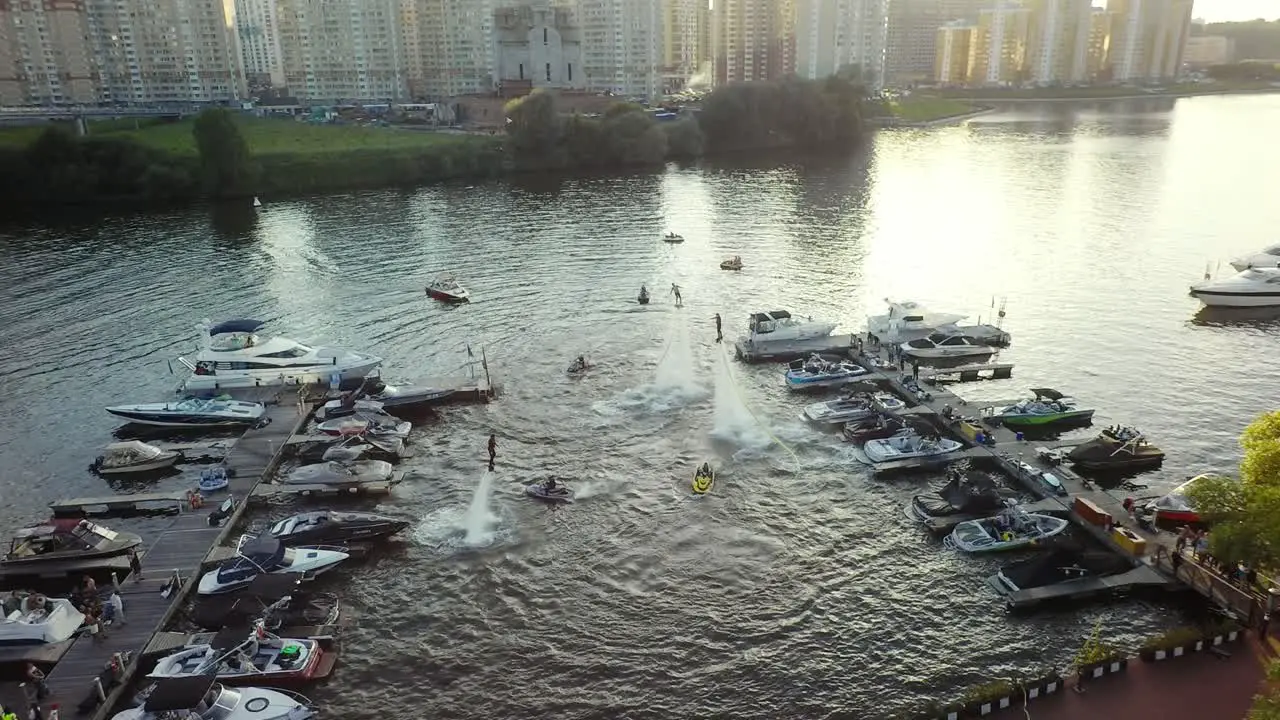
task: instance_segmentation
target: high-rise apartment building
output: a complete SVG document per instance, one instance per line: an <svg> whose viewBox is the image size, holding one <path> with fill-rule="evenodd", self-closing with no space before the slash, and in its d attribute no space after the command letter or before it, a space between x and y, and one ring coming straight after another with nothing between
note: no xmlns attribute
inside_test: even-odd
<svg viewBox="0 0 1280 720"><path fill-rule="evenodd" d="M223 102L242 96L242 77L239 59L227 9L222 0L87 0L89 37L98 71L98 93L100 102L127 103Z"/></svg>
<svg viewBox="0 0 1280 720"><path fill-rule="evenodd" d="M663 37L663 0L573 0L572 5L582 34L583 62L587 89L599 92L610 92L630 98L653 100L663 93L664 42Z"/></svg>
<svg viewBox="0 0 1280 720"><path fill-rule="evenodd" d="M1107 9L1110 19L1105 62L1112 80L1125 82L1142 81L1155 81L1175 77L1179 71L1190 29L1192 8L1192 0L1108 0Z"/></svg>
<svg viewBox="0 0 1280 720"><path fill-rule="evenodd" d="M401 0L416 3L417 25L404 31L415 34L415 43L419 49L421 77L415 84L423 86L428 99L438 100L456 96L492 92L496 89L493 24L494 2L490 0Z"/></svg>
<svg viewBox="0 0 1280 720"><path fill-rule="evenodd" d="M1091 9L1090 27L1086 65L1087 78L1091 81L1103 79L1107 52L1107 43L1110 26L1110 15L1104 8L1096 7Z"/></svg>
<svg viewBox="0 0 1280 720"><path fill-rule="evenodd" d="M717 0L712 7L713 82L718 85L735 82L781 79L795 72L796 17L794 0Z"/></svg>
<svg viewBox="0 0 1280 720"><path fill-rule="evenodd" d="M889 0L887 17L885 63L886 82L899 85L931 80L935 69L938 29L948 22L960 20L976 23L980 9L993 7L996 0Z"/></svg>
<svg viewBox="0 0 1280 720"><path fill-rule="evenodd" d="M280 39L280 27L276 0L235 0L235 28L242 65L247 85L252 89L259 89L268 87L285 88L285 75L283 55Z"/></svg>
<svg viewBox="0 0 1280 720"><path fill-rule="evenodd" d="M663 45L662 58L663 85L670 90L678 90L693 80L701 80L703 84L709 84L711 68L710 63L710 12L707 0L662 0L661 12L662 22L661 36Z"/></svg>
<svg viewBox="0 0 1280 720"><path fill-rule="evenodd" d="M572 22L571 9L542 3L501 8L495 11L494 23L496 70L495 75L501 92L508 96L525 94L535 88L569 88L582 87L584 83L580 34L578 27Z"/></svg>
<svg viewBox="0 0 1280 720"><path fill-rule="evenodd" d="M1031 11L1030 35L1022 75L1022 81L1040 85L1081 83L1088 79L1088 59L1092 12L1091 0L1024 0L1023 6Z"/></svg>
<svg viewBox="0 0 1280 720"><path fill-rule="evenodd" d="M963 85L969 82L968 70L970 55L970 45L977 27L963 20L956 20L943 25L937 32L936 59L933 77L936 83L947 85Z"/></svg>
<svg viewBox="0 0 1280 720"><path fill-rule="evenodd" d="M1234 62L1235 54L1235 40L1226 36L1216 35L1203 35L1188 38L1185 49L1183 61L1187 66L1201 68Z"/></svg>
<svg viewBox="0 0 1280 720"><path fill-rule="evenodd" d="M291 95L309 102L382 102L406 97L407 87L399 26L400 12L398 0L276 0L285 82Z"/></svg>
<svg viewBox="0 0 1280 720"><path fill-rule="evenodd" d="M1017 83L1023 79L1031 31L1032 13L1030 9L1011 3L1002 3L992 8L981 10L972 35L968 73L970 83L981 85L1000 85Z"/></svg>
<svg viewBox="0 0 1280 720"><path fill-rule="evenodd" d="M40 2L0 2L0 105L53 105L97 102L98 97L95 60L89 40L88 13L83 0L44 0Z"/></svg>
<svg viewBox="0 0 1280 720"><path fill-rule="evenodd" d="M821 78L843 71L856 70L860 79L870 87L883 87L885 72L885 48L888 20L888 0L795 0L795 71L799 76L814 79Z"/></svg>

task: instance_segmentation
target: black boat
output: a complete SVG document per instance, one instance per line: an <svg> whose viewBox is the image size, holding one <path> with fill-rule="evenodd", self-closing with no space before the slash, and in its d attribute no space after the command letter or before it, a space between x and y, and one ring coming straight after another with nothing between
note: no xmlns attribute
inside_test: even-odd
<svg viewBox="0 0 1280 720"><path fill-rule="evenodd" d="M233 600L225 596L202 597L192 609L190 619L200 627L215 630L228 625L252 624L261 619L267 629L274 630L284 627L333 625L339 621L341 610L337 596L330 593L316 593L301 589L301 580L293 574L260 574L244 589L244 595Z"/></svg>
<svg viewBox="0 0 1280 720"><path fill-rule="evenodd" d="M1113 426L1107 428L1094 439L1072 449L1066 458L1083 469L1109 471L1117 470L1121 471L1143 469L1160 466L1166 454L1157 447L1148 443L1142 433L1134 428L1122 426Z"/></svg>
<svg viewBox="0 0 1280 720"><path fill-rule="evenodd" d="M1046 554L1039 555L1030 559L1002 566L999 572L988 580L988 584L999 593L1003 595L1022 590L1053 585L1061 582L1083 578L1108 576L1129 571L1134 568L1128 559L1110 552L1091 551L1070 547L1058 547Z"/></svg>
<svg viewBox="0 0 1280 720"><path fill-rule="evenodd" d="M952 467L947 470L948 483L934 495L915 495L906 511L907 517L925 524L932 530L939 532L949 532L957 523L989 517L1007 507L1010 501L1018 498L1015 492L999 486L984 474Z"/></svg>
<svg viewBox="0 0 1280 720"><path fill-rule="evenodd" d="M9 552L0 561L0 567L9 568L21 566L30 566L58 561L98 559L122 555L138 547L142 542L141 536L131 533L114 531L86 520L55 518L40 524L21 528L13 536Z"/></svg>
<svg viewBox="0 0 1280 720"><path fill-rule="evenodd" d="M371 513L323 510L296 514L275 522L268 531L269 535L286 545L304 545L373 540L388 537L408 527L409 521Z"/></svg>

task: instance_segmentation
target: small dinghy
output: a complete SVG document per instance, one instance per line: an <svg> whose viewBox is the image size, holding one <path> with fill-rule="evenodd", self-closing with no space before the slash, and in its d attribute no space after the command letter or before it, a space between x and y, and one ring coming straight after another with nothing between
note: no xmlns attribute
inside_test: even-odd
<svg viewBox="0 0 1280 720"><path fill-rule="evenodd" d="M165 469L173 466L182 457L181 453L174 451L165 451L158 447L136 440L107 444L104 454L96 458L90 469L102 475L148 472Z"/></svg>
<svg viewBox="0 0 1280 720"><path fill-rule="evenodd" d="M532 484L525 487L526 494L533 498L553 503L570 503L574 502L572 489L565 485L552 479Z"/></svg>
<svg viewBox="0 0 1280 720"><path fill-rule="evenodd" d="M715 472L709 463L703 463L695 472L692 483L692 491L698 495L704 495L711 490L715 479Z"/></svg>
<svg viewBox="0 0 1280 720"><path fill-rule="evenodd" d="M794 361L789 364L784 377L787 388L794 391L799 391L835 387L853 382L869 371L859 365L850 361L828 360L815 353L807 359Z"/></svg>
<svg viewBox="0 0 1280 720"><path fill-rule="evenodd" d="M921 435L914 431L910 433L899 434L888 438L871 440L865 443L863 451L869 461L874 464L892 462L903 460L928 458L945 455L962 450L963 444L950 438Z"/></svg>
<svg viewBox="0 0 1280 720"><path fill-rule="evenodd" d="M229 480L227 472L224 467L220 467L208 468L201 472L201 476L198 482L198 487L201 493L207 493L216 492L225 489L229 486Z"/></svg>
<svg viewBox="0 0 1280 720"><path fill-rule="evenodd" d="M309 720L317 716L310 700L300 695L255 687L231 688L218 683L214 674L162 678L144 694L138 707L131 708L114 715L112 720Z"/></svg>
<svg viewBox="0 0 1280 720"><path fill-rule="evenodd" d="M6 598L3 606L4 614L0 619L0 646L45 644L64 641L73 636L86 618L68 599L51 599L39 594L33 593L19 599Z"/></svg>
<svg viewBox="0 0 1280 720"><path fill-rule="evenodd" d="M742 270L743 266L740 256L735 256L732 258L721 262L719 267L723 270L727 270L738 271Z"/></svg>
<svg viewBox="0 0 1280 720"><path fill-rule="evenodd" d="M956 525L951 535L944 539L944 545L948 548L972 553L993 552L1023 548L1063 532L1069 524L1067 520L1046 515L1029 513L1019 507L1014 507L988 518L963 522Z"/></svg>
<svg viewBox="0 0 1280 720"><path fill-rule="evenodd" d="M674 232L669 232L663 236L663 241L672 244L683 243L685 239L680 235Z"/></svg>
<svg viewBox="0 0 1280 720"><path fill-rule="evenodd" d="M643 285L637 298L638 303L642 305L648 305L650 298L648 291Z"/></svg>

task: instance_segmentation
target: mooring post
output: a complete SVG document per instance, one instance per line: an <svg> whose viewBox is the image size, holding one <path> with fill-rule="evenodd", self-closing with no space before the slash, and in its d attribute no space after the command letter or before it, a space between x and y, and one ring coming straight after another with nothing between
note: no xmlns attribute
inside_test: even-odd
<svg viewBox="0 0 1280 720"><path fill-rule="evenodd" d="M101 682L100 677L95 676L92 681L94 693L98 696L100 702L105 703L106 699L106 693Z"/></svg>

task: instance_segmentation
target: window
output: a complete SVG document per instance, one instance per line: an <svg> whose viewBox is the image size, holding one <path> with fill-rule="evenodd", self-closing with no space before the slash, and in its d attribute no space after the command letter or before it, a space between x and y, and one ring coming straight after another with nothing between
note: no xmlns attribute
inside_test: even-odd
<svg viewBox="0 0 1280 720"><path fill-rule="evenodd" d="M519 78L517 79L523 80L524 78L524 68L523 63L519 64Z"/></svg>
<svg viewBox="0 0 1280 720"><path fill-rule="evenodd" d="M573 82L572 64L568 62L567 67L567 82Z"/></svg>
<svg viewBox="0 0 1280 720"><path fill-rule="evenodd" d="M548 45L548 28L544 27L543 30L543 41L544 45Z"/></svg>
<svg viewBox="0 0 1280 720"><path fill-rule="evenodd" d="M551 72L551 64L546 62L545 67L545 71L546 79L549 83L552 79Z"/></svg>

